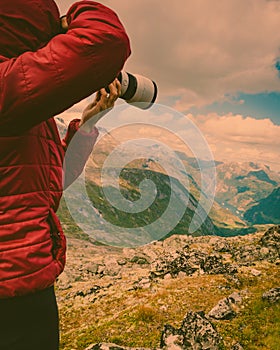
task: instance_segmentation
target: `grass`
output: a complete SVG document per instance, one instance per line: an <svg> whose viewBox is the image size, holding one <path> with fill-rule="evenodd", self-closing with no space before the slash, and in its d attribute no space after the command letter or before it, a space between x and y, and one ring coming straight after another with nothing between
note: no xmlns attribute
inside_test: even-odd
<svg viewBox="0 0 280 350"><path fill-rule="evenodd" d="M218 285L227 283L223 276L206 276L191 277L162 281L162 286L154 286L154 290L143 290L126 292L117 298L113 295L104 298L87 307L82 307L77 309L70 306L61 307L62 350L76 349L80 350L85 349L90 343L105 342L114 342L118 344L134 347L158 347L162 330L165 324L169 323L177 327L179 327L187 311L191 310L198 311L205 309L205 307L209 310L217 301L225 295L225 291L217 290Z"/></svg>
<svg viewBox="0 0 280 350"><path fill-rule="evenodd" d="M246 306L232 321L225 321L217 323L218 329L223 337L226 344L231 344L233 340L240 343L247 350L280 350L280 302L272 304L262 300L261 296L266 291L280 285L279 272L279 266L266 266L263 270L264 276L260 278L243 278L242 283L244 288L250 292L250 297Z"/></svg>
<svg viewBox="0 0 280 350"><path fill-rule="evenodd" d="M235 330L239 330L237 335L241 343L248 349L257 350L257 349L278 350L280 349L280 330L275 328L275 325L280 325L280 309L279 305L272 305L266 302L262 302L258 299L254 299L251 303L248 308L240 317L236 322ZM252 323L252 317L254 321ZM231 331L232 333L232 326Z"/></svg>
<svg viewBox="0 0 280 350"><path fill-rule="evenodd" d="M207 312L221 299L236 290L222 275L203 276L185 277L178 279L163 280L151 290L126 291L122 294L117 290L92 304L85 306L78 307L73 304L65 305L60 308L61 326L61 350L82 350L92 343L103 342L112 342L124 346L153 348L158 347L162 330L166 323L179 327L187 311L198 311L203 310ZM248 291L249 298L244 303L244 309L239 312L237 317L230 321L216 321L215 325L222 336L225 344L224 349L230 349L235 342L240 342L246 350L280 350L280 303L272 305L261 300L262 292L279 285L279 267L268 264L262 268L263 273L262 278L251 277L240 275L242 288Z"/></svg>

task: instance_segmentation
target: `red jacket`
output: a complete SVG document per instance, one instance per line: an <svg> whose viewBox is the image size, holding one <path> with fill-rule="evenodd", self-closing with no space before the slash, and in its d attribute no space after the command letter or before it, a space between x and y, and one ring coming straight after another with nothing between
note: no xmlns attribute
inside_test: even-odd
<svg viewBox="0 0 280 350"><path fill-rule="evenodd" d="M78 119L71 122L65 139L61 142L53 116L63 111L100 88L109 84L117 75L130 53L129 42L125 31L116 14L101 4L91 1L76 2L67 13L69 28L67 34L59 34L59 13L53 0L16 0L10 1L0 0L0 237L0 298L4 298L31 293L45 288L53 284L57 276L62 272L65 262L65 239L56 212L62 192L62 162L67 145L78 128ZM70 183L80 174L98 134L95 129L91 135L82 135L77 152L76 162L67 178Z"/></svg>

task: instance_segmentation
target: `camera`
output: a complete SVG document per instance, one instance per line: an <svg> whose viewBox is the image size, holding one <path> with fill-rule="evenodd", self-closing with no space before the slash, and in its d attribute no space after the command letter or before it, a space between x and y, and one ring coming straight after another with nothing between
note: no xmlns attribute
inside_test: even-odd
<svg viewBox="0 0 280 350"><path fill-rule="evenodd" d="M117 77L121 84L121 93L119 97L125 100L127 103L132 104L139 108L143 109L147 109L151 107L155 101L157 97L158 88L155 82L148 78L144 76L136 74L132 74L125 71L121 71Z"/></svg>

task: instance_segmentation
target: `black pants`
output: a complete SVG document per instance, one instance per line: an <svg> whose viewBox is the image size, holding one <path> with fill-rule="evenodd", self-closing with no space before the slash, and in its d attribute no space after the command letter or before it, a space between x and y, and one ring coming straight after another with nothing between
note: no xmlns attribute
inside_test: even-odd
<svg viewBox="0 0 280 350"><path fill-rule="evenodd" d="M50 287L42 291L32 294L24 296L6 299L0 299L0 350L58 350L59 346L59 335L58 312L54 288Z"/></svg>

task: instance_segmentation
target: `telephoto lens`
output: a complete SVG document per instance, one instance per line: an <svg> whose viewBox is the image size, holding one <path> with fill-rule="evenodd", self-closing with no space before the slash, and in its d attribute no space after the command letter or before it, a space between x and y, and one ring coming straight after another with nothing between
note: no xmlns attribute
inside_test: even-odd
<svg viewBox="0 0 280 350"><path fill-rule="evenodd" d="M158 91L156 83L150 79L141 75L136 74L132 74L122 70L118 76L118 79L121 84L121 93L120 98L124 99L127 103L132 104L137 107L143 109L147 109L151 107L155 101L157 97L157 91Z"/></svg>

